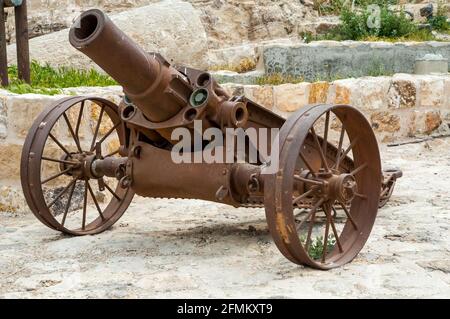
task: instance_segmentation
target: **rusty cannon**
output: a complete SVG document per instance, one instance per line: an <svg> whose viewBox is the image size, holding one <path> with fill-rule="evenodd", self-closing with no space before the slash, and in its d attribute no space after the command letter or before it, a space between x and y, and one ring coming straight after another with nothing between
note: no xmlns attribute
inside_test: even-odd
<svg viewBox="0 0 450 319"><path fill-rule="evenodd" d="M351 261L363 247L372 229L379 207L386 203L401 172L396 170L382 171L378 144L370 124L356 108L346 105L310 105L299 110L287 120L243 96L232 96L216 82L210 73L183 66L173 66L159 54L145 52L126 35L101 11L95 9L83 12L70 31L70 43L96 63L123 87L124 96L118 105L106 99L88 96L68 97L47 108L34 122L24 145L21 163L21 181L25 197L31 210L41 222L54 230L73 235L92 235L106 230L119 220L129 206L135 194L151 198L198 199L240 207L264 207L270 233L282 254L292 262L320 269L330 269ZM184 138L181 146L181 135L190 135L192 139Z"/></svg>

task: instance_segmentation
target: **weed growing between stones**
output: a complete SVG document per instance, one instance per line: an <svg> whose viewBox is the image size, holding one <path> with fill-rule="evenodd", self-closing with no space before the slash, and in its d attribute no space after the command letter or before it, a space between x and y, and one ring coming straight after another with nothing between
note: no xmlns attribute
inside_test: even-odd
<svg viewBox="0 0 450 319"><path fill-rule="evenodd" d="M64 88L89 86L90 87L101 87L115 85L117 84L112 78L95 70L82 70L69 67L62 67L54 68L47 64L40 64L36 61L31 61L31 86L18 79L18 71L17 66L10 66L8 69L10 80L10 84L6 89L14 93L19 94L33 93L37 94L54 95L62 93L61 89Z"/></svg>
<svg viewBox="0 0 450 319"><path fill-rule="evenodd" d="M297 76L287 75L280 73L272 73L274 74L269 74L259 77L258 76L255 80L255 84L258 85L278 85L290 83L293 84L304 82L304 78L301 76Z"/></svg>

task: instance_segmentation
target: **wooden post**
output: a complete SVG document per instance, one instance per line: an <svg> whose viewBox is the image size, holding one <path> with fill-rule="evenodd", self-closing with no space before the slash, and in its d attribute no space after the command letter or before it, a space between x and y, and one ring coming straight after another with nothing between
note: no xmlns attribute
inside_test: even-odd
<svg viewBox="0 0 450 319"><path fill-rule="evenodd" d="M8 72L7 57L6 38L5 15L5 11L4 9L5 5L4 0L0 0L0 71L1 85L4 86L9 86Z"/></svg>
<svg viewBox="0 0 450 319"><path fill-rule="evenodd" d="M8 86L9 84L7 58L5 15L5 7L15 7L16 38L18 73L18 78L28 83L31 83L29 49L29 42L27 14L27 4L26 0L0 0L0 78L2 86Z"/></svg>
<svg viewBox="0 0 450 319"><path fill-rule="evenodd" d="M29 42L28 24L27 15L27 0L22 0L20 5L15 7L15 13L16 35L17 58L18 68L18 77L27 83L31 84L30 65Z"/></svg>

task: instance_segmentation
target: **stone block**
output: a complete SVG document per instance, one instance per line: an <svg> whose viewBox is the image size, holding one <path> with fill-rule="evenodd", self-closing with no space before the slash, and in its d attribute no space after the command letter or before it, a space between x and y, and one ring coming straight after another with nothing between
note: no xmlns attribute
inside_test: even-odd
<svg viewBox="0 0 450 319"><path fill-rule="evenodd" d="M8 110L8 122L9 128L18 138L25 138L33 123L40 113L53 102L61 98L61 96L50 96L31 94L26 94L22 95L8 95L6 98L6 102Z"/></svg>
<svg viewBox="0 0 450 319"><path fill-rule="evenodd" d="M380 112L376 112L372 114L370 120L371 120L371 124L373 128L376 132L386 132L393 133L399 131L401 127L400 124L400 117L397 115L387 111L384 111Z"/></svg>
<svg viewBox="0 0 450 319"><path fill-rule="evenodd" d="M351 90L358 93L353 93L355 97L352 102L353 106L363 110L382 110L388 108L388 102L387 97L391 82L390 77L368 77L355 80L355 86Z"/></svg>
<svg viewBox="0 0 450 319"><path fill-rule="evenodd" d="M273 90L274 98L274 104L276 108L282 112L293 112L309 104L309 94L311 83L306 83L292 84L285 84L277 86L274 86Z"/></svg>
<svg viewBox="0 0 450 319"><path fill-rule="evenodd" d="M328 95L328 91L330 86L330 83L325 81L321 81L319 82L311 83L309 98L309 103L311 104L326 103Z"/></svg>
<svg viewBox="0 0 450 319"><path fill-rule="evenodd" d="M439 111L430 111L425 114L425 132L426 134L430 134L434 131L439 128L442 123L442 119Z"/></svg>
<svg viewBox="0 0 450 319"><path fill-rule="evenodd" d="M20 176L20 163L21 159L22 145L18 144L2 143L1 147L0 158L0 167L2 168L0 171L0 180L13 180L17 181Z"/></svg>
<svg viewBox="0 0 450 319"><path fill-rule="evenodd" d="M268 109L272 109L274 105L274 98L273 87L268 85L264 86L252 85L246 85L248 86L244 86L244 95L251 100L267 108Z"/></svg>
<svg viewBox="0 0 450 319"><path fill-rule="evenodd" d="M445 83L443 77L429 76L421 76L418 81L419 82L418 89L418 105L422 107L439 107L444 106L445 100Z"/></svg>
<svg viewBox="0 0 450 319"><path fill-rule="evenodd" d="M404 74L395 75L392 79L392 83L388 92L388 107L396 109L399 108L411 108L417 106L417 82L416 77L410 75Z"/></svg>
<svg viewBox="0 0 450 319"><path fill-rule="evenodd" d="M417 74L430 74L434 73L447 74L449 66L447 58L442 57L442 55L426 54L424 57L416 59L414 73Z"/></svg>

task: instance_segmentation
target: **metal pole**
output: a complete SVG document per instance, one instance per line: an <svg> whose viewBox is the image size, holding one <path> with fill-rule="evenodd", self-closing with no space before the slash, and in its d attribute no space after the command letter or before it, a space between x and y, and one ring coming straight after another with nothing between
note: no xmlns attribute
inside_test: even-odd
<svg viewBox="0 0 450 319"><path fill-rule="evenodd" d="M20 6L15 7L16 38L17 55L18 69L18 77L27 83L31 83L30 66L29 41L28 25L27 14L27 0L23 0Z"/></svg>
<svg viewBox="0 0 450 319"><path fill-rule="evenodd" d="M7 59L6 38L5 19L4 0L0 0L0 71L1 85L4 86L9 86L8 71Z"/></svg>

